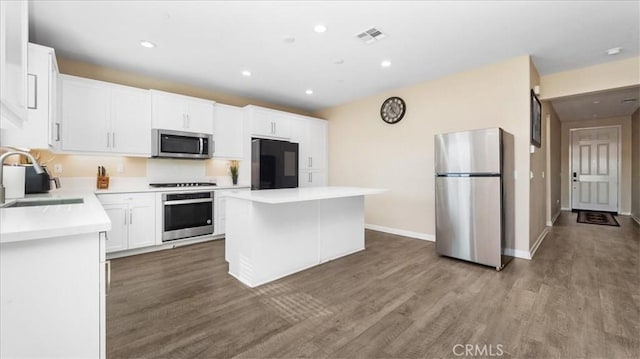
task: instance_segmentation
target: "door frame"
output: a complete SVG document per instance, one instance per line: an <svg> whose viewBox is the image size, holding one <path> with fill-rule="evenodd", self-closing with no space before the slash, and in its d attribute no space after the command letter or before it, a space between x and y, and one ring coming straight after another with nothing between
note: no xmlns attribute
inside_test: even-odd
<svg viewBox="0 0 640 359"><path fill-rule="evenodd" d="M573 190L572 185L573 159L573 135L575 131L600 129L611 128L616 128L618 137L618 147L617 182L618 191L617 196L617 205L616 212L620 214L621 190L622 192L621 179L622 155L622 125L605 125L603 126L597 126L573 128L569 129L569 155L568 159L569 163L568 181L569 185L569 207L572 212L573 210Z"/></svg>

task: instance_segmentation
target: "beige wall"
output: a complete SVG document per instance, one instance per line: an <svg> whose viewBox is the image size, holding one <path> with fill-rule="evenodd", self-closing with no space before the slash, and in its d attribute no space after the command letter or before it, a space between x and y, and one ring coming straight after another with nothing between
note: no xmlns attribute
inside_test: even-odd
<svg viewBox="0 0 640 359"><path fill-rule="evenodd" d="M640 57L627 59L563 72L543 76L540 78L541 96L542 99L550 99L574 95L608 90L616 88L621 88L640 85Z"/></svg>
<svg viewBox="0 0 640 359"><path fill-rule="evenodd" d="M562 134L561 123L558 116L550 102L545 101L543 104L543 114L548 120L547 125L548 133L547 137L548 141L547 152L547 184L548 188L547 215L548 226L561 210L561 190L562 186L561 153L561 142Z"/></svg>
<svg viewBox="0 0 640 359"><path fill-rule="evenodd" d="M619 212L623 214L629 214L631 209L631 143L632 139L631 132L631 116L603 119L562 122L562 208L571 209L570 195L571 189L570 166L570 130L577 128L599 127L606 126L621 126L621 156L620 161L621 167L619 183L620 194L619 203Z"/></svg>
<svg viewBox="0 0 640 359"><path fill-rule="evenodd" d="M536 241L546 228L547 208L547 182L544 177L544 173L547 165L547 153L548 141L546 127L546 122L545 109L543 106L542 110L541 129L542 135L540 148L534 148L534 152L530 154L530 176L529 199L529 246L527 250L533 246ZM539 84L539 75L532 62L530 65L530 89Z"/></svg>
<svg viewBox="0 0 640 359"><path fill-rule="evenodd" d="M385 194L366 197L366 223L428 235L435 234L434 211L434 142L434 134L490 127L501 127L514 135L516 151L515 158L518 177L516 183L516 250L529 251L529 109L530 63L528 56L521 56L504 62L372 96L344 105L320 111L319 116L329 120L329 181L331 185L347 185L385 188L390 190ZM390 96L401 96L407 103L407 112L403 120L393 125L388 125L379 118L380 104Z"/></svg>
<svg viewBox="0 0 640 359"><path fill-rule="evenodd" d="M115 156L80 155L64 154L58 154L45 150L33 150L31 151L40 155L39 159L40 163L47 165L52 176L59 177L92 177L96 175L98 166L104 166L111 177L145 177L147 174L147 158ZM228 171L229 161L214 159L205 161L205 176L230 176ZM53 173L55 164L62 165L62 172L58 173ZM121 173L117 172L118 166L122 166L125 170Z"/></svg>
<svg viewBox="0 0 640 359"><path fill-rule="evenodd" d="M636 220L640 223L640 107L632 116L632 193L632 214Z"/></svg>

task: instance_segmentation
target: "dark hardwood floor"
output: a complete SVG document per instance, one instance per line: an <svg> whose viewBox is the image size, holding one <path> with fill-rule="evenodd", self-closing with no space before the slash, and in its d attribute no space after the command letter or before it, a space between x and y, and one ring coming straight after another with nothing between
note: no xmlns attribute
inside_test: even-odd
<svg viewBox="0 0 640 359"><path fill-rule="evenodd" d="M457 357L468 343L485 356L503 353L502 357L554 358L640 358L640 229L629 217L617 217L622 227L610 227L575 223L575 213L563 213L531 261L515 259L503 271L437 256L433 243L371 231L366 232L366 250L253 289L248 288L227 274L227 264L224 259L224 240L114 260L112 264L112 287L107 302L107 358L355 358L412 358Z"/></svg>

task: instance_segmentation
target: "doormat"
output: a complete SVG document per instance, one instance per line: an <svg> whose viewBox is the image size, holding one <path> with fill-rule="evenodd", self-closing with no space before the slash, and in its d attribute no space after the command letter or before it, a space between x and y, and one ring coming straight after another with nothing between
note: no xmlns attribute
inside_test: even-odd
<svg viewBox="0 0 640 359"><path fill-rule="evenodd" d="M580 223L601 225L615 226L619 226L619 224L611 213L602 212L584 211L578 211L577 222Z"/></svg>

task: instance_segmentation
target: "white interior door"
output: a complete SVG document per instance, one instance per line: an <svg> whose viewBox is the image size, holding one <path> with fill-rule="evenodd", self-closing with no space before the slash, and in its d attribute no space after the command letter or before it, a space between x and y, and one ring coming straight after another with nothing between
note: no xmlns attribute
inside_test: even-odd
<svg viewBox="0 0 640 359"><path fill-rule="evenodd" d="M577 209L618 212L618 186L619 160L618 156L619 136L617 127L603 127L605 128L585 129L572 131L572 167L571 171L572 191L572 208Z"/></svg>

